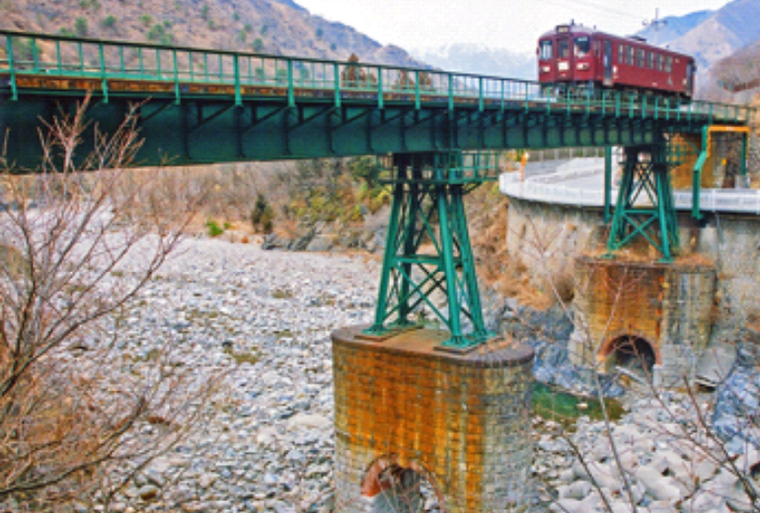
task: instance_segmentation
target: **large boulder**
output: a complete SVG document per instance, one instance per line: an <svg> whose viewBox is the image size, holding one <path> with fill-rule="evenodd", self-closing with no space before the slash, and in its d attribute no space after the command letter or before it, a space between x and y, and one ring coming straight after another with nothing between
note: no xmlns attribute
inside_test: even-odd
<svg viewBox="0 0 760 513"><path fill-rule="evenodd" d="M757 367L760 363L760 347L751 343L744 343L737 346L737 357L731 372L723 382L717 387L717 399L712 420L712 426L717 435L726 442L726 448L733 454L743 454L748 443L760 448L760 432L756 420L760 414L760 372Z"/></svg>

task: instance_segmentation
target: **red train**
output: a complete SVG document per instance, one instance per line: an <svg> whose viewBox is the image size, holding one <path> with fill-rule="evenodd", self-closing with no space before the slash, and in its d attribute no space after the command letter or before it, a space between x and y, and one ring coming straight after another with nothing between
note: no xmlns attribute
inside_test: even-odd
<svg viewBox="0 0 760 513"><path fill-rule="evenodd" d="M690 56L648 44L643 39L634 37L628 38L615 36L573 23L568 25L560 25L540 37L537 48L539 81L547 93L562 94L568 90L572 93L601 88L629 91L639 94L664 94L690 99L693 92L696 67L694 59Z"/></svg>

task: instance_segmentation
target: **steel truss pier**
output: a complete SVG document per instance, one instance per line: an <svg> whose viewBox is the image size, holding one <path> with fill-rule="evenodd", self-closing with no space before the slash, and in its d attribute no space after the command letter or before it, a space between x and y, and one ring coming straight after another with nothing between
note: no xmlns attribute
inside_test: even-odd
<svg viewBox="0 0 760 513"><path fill-rule="evenodd" d="M385 161L384 182L393 187L393 198L374 324L363 334L381 339L417 325L411 316L417 307L425 305L449 329L450 337L441 344L442 348L457 351L465 351L486 341L492 334L485 328L463 200L465 194L482 183L498 179L498 153L464 153L459 151L391 155ZM445 308L439 307L433 294L441 292L447 303Z"/></svg>
<svg viewBox="0 0 760 513"><path fill-rule="evenodd" d="M607 256L611 257L613 252L627 245L639 236L643 237L661 253L663 262L671 262L680 245L677 214L675 208L670 170L679 163L679 155L670 153L666 141L659 144L625 147L622 179L612 220L607 246Z"/></svg>

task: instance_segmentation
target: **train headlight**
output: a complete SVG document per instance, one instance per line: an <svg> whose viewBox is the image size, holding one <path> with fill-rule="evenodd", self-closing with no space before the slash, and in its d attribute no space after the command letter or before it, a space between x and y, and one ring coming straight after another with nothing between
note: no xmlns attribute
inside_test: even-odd
<svg viewBox="0 0 760 513"><path fill-rule="evenodd" d="M580 63L576 65L577 70L581 70L583 71L588 70L590 66L589 65L588 63Z"/></svg>
<svg viewBox="0 0 760 513"><path fill-rule="evenodd" d="M551 67L549 66L541 66L541 73L548 73L551 71Z"/></svg>

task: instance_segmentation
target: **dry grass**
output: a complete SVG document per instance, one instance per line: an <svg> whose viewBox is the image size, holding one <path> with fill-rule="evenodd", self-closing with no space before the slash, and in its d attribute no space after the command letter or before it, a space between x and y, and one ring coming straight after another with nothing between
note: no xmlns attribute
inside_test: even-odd
<svg viewBox="0 0 760 513"><path fill-rule="evenodd" d="M614 252L614 257L615 261L655 264L659 262L662 256L658 250L644 239L640 238L631 244ZM694 267L715 265L714 260L704 254L684 250L679 254L674 256L674 264L684 266L692 266ZM600 246L584 253L584 256L591 258L601 258L608 254L605 246Z"/></svg>
<svg viewBox="0 0 760 513"><path fill-rule="evenodd" d="M471 228L471 238L477 264L478 274L484 282L503 296L516 298L521 304L537 309L545 310L555 303L554 295L550 291L550 287L545 288L543 292L532 284L528 270L520 260L512 257L508 252L506 244L508 227L507 219L509 204L507 198L500 194L497 185L491 187L484 185L472 193L466 200Z"/></svg>

